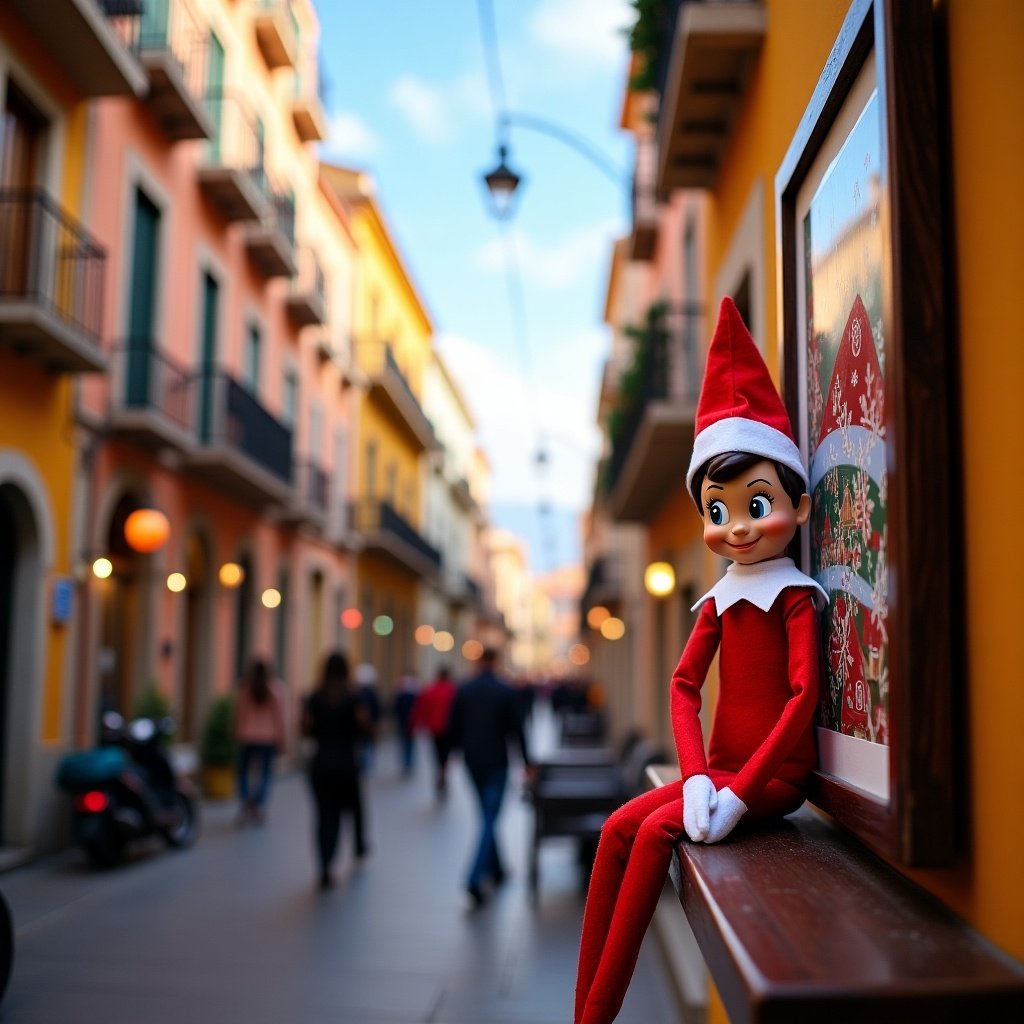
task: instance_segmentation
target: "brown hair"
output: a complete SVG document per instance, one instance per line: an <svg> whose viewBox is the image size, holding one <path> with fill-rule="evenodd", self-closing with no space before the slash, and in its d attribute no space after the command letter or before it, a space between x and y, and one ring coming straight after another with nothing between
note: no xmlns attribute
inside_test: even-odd
<svg viewBox="0 0 1024 1024"><path fill-rule="evenodd" d="M807 492L807 488L801 476L787 466L758 454L747 452L730 451L714 456L701 465L694 475L691 485L691 494L703 518L704 510L700 494L705 477L717 483L724 483L730 481L752 466L761 461L770 461L775 468L781 485L790 499L794 508L798 507L802 495Z"/></svg>

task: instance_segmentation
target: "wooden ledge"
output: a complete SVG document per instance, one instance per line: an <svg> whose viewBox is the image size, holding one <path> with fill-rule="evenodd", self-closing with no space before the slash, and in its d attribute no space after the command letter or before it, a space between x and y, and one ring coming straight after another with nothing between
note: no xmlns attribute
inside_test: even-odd
<svg viewBox="0 0 1024 1024"><path fill-rule="evenodd" d="M950 913L941 903L864 849L806 806L780 823L733 836L711 847L682 840L674 856L670 876L732 1023L825 1021L829 1024L900 1022L961 1022L972 1018L987 1022L1024 1020L1024 968ZM658 786L679 777L678 768L658 765L648 769L648 782Z"/></svg>

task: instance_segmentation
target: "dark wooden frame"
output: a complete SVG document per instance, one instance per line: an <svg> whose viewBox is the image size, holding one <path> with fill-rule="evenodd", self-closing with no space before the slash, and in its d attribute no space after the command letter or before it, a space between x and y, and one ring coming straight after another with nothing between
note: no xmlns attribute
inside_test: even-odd
<svg viewBox="0 0 1024 1024"><path fill-rule="evenodd" d="M907 866L948 865L956 854L956 780L964 768L965 723L961 720L958 741L954 743L955 704L961 659L953 617L958 516L953 499L958 492L951 348L947 318L942 175L932 0L854 0L809 104L776 177L776 216L780 249L779 274L782 320L782 383L791 416L798 423L798 336L796 199L803 182L859 72L874 50L881 121L883 167L882 228L885 240L882 299L886 325L888 526L889 548L889 800L883 802L835 776L816 772L811 800L878 853Z"/></svg>

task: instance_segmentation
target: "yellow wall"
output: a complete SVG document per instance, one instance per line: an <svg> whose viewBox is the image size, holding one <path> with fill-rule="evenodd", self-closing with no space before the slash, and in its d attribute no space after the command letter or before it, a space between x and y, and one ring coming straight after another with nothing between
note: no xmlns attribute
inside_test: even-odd
<svg viewBox="0 0 1024 1024"><path fill-rule="evenodd" d="M1024 616L1024 589L1010 572L1024 487L1024 437L1016 412L1024 369L1018 289L1013 283L1024 265L1024 205L1019 182L1024 152L1024 83L1016 50L1024 34L1024 5L1015 0L949 0L936 4L940 16L948 13L950 71L951 167L955 208L948 242L956 251L958 286L951 312L959 307L959 323L952 324L959 357L964 479L958 497L964 510L965 588L958 606L963 609L967 716L955 733L968 752L969 803L964 855L954 869L910 872L912 877L1010 954L1024 961L1024 890L1019 877L1024 844L1024 760L1020 755L1024 692L1016 642ZM755 179L761 177L767 198L764 229L765 279L764 323L775 326L777 313L774 205L774 178L848 9L845 0L811 4L798 0L768 0L768 36L715 193L709 235L709 280L714 280ZM772 327L767 333L769 365L775 365L777 334ZM725 1020L713 1000L709 1020Z"/></svg>
<svg viewBox="0 0 1024 1024"><path fill-rule="evenodd" d="M74 431L71 423L70 378L53 376L0 347L0 445L19 451L33 466L45 487L54 533L52 538L54 559L50 577L44 582L48 598L54 575L68 576L72 568L72 558L68 548L70 535L69 514L72 507L72 484L74 472ZM63 654L69 627L51 625L47 619L43 685L42 718L39 739L45 743L58 741L60 736Z"/></svg>
<svg viewBox="0 0 1024 1024"><path fill-rule="evenodd" d="M389 342L402 373L414 394L421 395L424 370L431 352L431 325L408 279L383 225L371 203L360 205L354 217L353 230L360 256L356 303L357 363L364 372L376 374L383 365L384 353L383 342ZM421 515L419 449L373 402L363 401L359 427L359 442L356 457L359 497L367 494L366 444L371 438L377 441L376 499L383 497L386 467L393 461L398 465L396 507L412 525L419 527ZM372 319L375 295L377 312L376 336Z"/></svg>

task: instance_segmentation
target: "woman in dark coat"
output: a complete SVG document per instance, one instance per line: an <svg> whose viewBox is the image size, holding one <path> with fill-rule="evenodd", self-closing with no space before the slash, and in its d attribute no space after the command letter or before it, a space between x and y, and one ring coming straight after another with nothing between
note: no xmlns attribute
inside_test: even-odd
<svg viewBox="0 0 1024 1024"><path fill-rule="evenodd" d="M304 703L302 719L302 734L315 741L316 747L310 763L309 776L317 813L316 835L321 889L332 885L331 867L338 845L342 812L347 811L352 814L356 858L364 858L368 852L364 828L360 773L358 767L358 749L362 740L370 736L372 725L366 708L350 685L348 661L341 651L330 653L325 660L321 682Z"/></svg>

